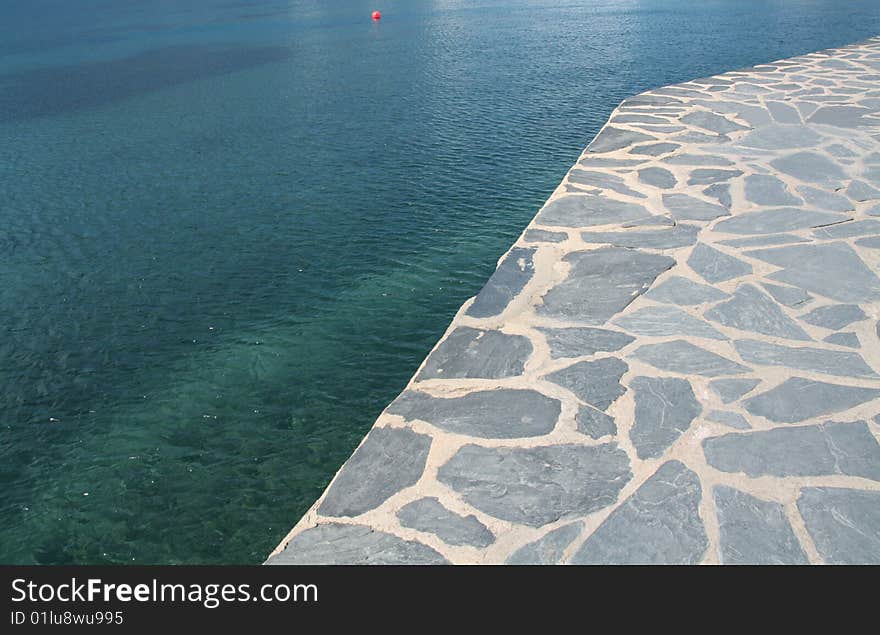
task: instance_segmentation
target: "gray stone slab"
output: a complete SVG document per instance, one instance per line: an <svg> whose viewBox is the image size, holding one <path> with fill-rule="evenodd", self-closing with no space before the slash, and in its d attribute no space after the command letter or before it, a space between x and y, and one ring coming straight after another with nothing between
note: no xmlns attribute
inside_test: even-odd
<svg viewBox="0 0 880 635"><path fill-rule="evenodd" d="M677 335L722 340L727 338L707 323L677 308L669 306L650 306L615 319L614 324L635 335L662 336L673 336Z"/></svg>
<svg viewBox="0 0 880 635"><path fill-rule="evenodd" d="M859 306L851 304L840 304L820 307L800 317L804 321L810 324L833 330L839 330L855 322L867 319L867 315L862 310Z"/></svg>
<svg viewBox="0 0 880 635"><path fill-rule="evenodd" d="M578 537L583 529L583 522L575 522L549 532L537 540L527 544L517 550L507 559L506 564L511 565L550 565L559 564L563 557L565 549Z"/></svg>
<svg viewBox="0 0 880 635"><path fill-rule="evenodd" d="M671 342L644 345L638 348L631 356L647 363L659 369L688 375L693 374L712 377L723 375L732 375L741 374L750 370L742 365L683 340L676 340Z"/></svg>
<svg viewBox="0 0 880 635"><path fill-rule="evenodd" d="M880 564L880 492L841 488L819 487L802 489L797 505L806 527L820 556L827 564L874 565Z"/></svg>
<svg viewBox="0 0 880 635"><path fill-rule="evenodd" d="M836 157L847 158L852 158L857 156L857 154L853 152L848 148L841 144L831 144L826 148L829 153Z"/></svg>
<svg viewBox="0 0 880 635"><path fill-rule="evenodd" d="M860 180L854 180L846 190L846 196L852 200L859 202L861 202L880 199L880 190L877 189Z"/></svg>
<svg viewBox="0 0 880 635"><path fill-rule="evenodd" d="M459 397L434 397L423 392L412 390L404 391L386 410L390 414L401 416L410 421L418 419L450 432L482 438L517 438L541 436L554 430L560 411L560 403L533 390L513 389L497 389L473 392Z"/></svg>
<svg viewBox="0 0 880 635"><path fill-rule="evenodd" d="M611 123L631 123L668 124L671 122L668 118L644 114L622 114L612 117Z"/></svg>
<svg viewBox="0 0 880 635"><path fill-rule="evenodd" d="M528 242L544 242L557 243L565 241L569 236L563 232L558 232L536 229L528 229L524 235L524 239Z"/></svg>
<svg viewBox="0 0 880 635"><path fill-rule="evenodd" d="M750 148L755 148L767 150L782 150L800 148L813 148L821 141L822 137L809 127L798 125L770 125L752 131L739 141L738 145Z"/></svg>
<svg viewBox="0 0 880 635"><path fill-rule="evenodd" d="M725 207L729 209L732 204L732 199L730 193L730 185L721 183L723 184L714 184L702 190L703 194L716 199Z"/></svg>
<svg viewBox="0 0 880 635"><path fill-rule="evenodd" d="M723 403L727 404L735 401L744 395L752 391L760 382L760 380L754 379L719 379L709 382L710 389L718 395Z"/></svg>
<svg viewBox="0 0 880 635"><path fill-rule="evenodd" d="M717 232L743 235L766 234L772 234L795 230L818 227L846 221L850 219L847 215L824 212L812 211L796 208L781 208L741 214L721 221L714 226Z"/></svg>
<svg viewBox="0 0 880 635"><path fill-rule="evenodd" d="M536 250L532 248L525 248L513 247L501 262L466 312L468 316L480 318L488 317L500 314L507 306L512 299L517 296L531 279L534 274L534 268L533 257Z"/></svg>
<svg viewBox="0 0 880 635"><path fill-rule="evenodd" d="M787 368L811 371L824 374L845 377L877 378L878 376L857 353L809 347L790 347L757 340L738 340L733 343L741 357L746 363L776 366L782 366Z"/></svg>
<svg viewBox="0 0 880 635"><path fill-rule="evenodd" d="M584 193L579 194L563 196L547 204L537 215L536 222L542 225L558 227L585 227L612 224L618 224L622 222L649 218L653 215L644 207L637 204L618 201L599 194Z"/></svg>
<svg viewBox="0 0 880 635"><path fill-rule="evenodd" d="M529 448L464 446L438 471L438 480L460 494L469 505L495 518L537 527L565 518L582 516L613 504L621 490L632 477L626 453L614 444L594 446L571 444Z"/></svg>
<svg viewBox="0 0 880 635"><path fill-rule="evenodd" d="M843 223L818 229L813 232L813 236L820 239L828 239L847 238L875 234L880 234L880 220L870 219Z"/></svg>
<svg viewBox="0 0 880 635"><path fill-rule="evenodd" d="M772 175L755 174L745 177L745 195L748 200L758 205L771 206L779 206L800 205L803 201L790 193L782 181Z"/></svg>
<svg viewBox="0 0 880 635"><path fill-rule="evenodd" d="M606 125L588 146L588 151L595 153L606 153L622 149L635 144L650 141L657 141L656 137L642 133Z"/></svg>
<svg viewBox="0 0 880 635"><path fill-rule="evenodd" d="M874 205L874 206L864 211L864 214L868 216L875 217L880 216L880 205Z"/></svg>
<svg viewBox="0 0 880 635"><path fill-rule="evenodd" d="M785 306L794 307L810 302L812 297L802 289L795 287L780 286L767 283L762 283L762 285L776 301Z"/></svg>
<svg viewBox="0 0 880 635"><path fill-rule="evenodd" d="M583 232L580 236L585 243L602 243L620 247L635 248L670 249L688 246L695 244L700 231L700 227L688 224L677 224L671 227L660 227L656 229L637 231Z"/></svg>
<svg viewBox="0 0 880 635"><path fill-rule="evenodd" d="M861 345L858 336L852 332L846 332L842 333L834 333L823 339L823 341L837 345L853 348L860 348Z"/></svg>
<svg viewBox="0 0 880 635"><path fill-rule="evenodd" d="M848 212L854 209L852 202L844 196L808 186L798 186L797 191L803 197L806 204L826 211L835 212Z"/></svg>
<svg viewBox="0 0 880 635"><path fill-rule="evenodd" d="M880 390L855 386L834 384L797 377L792 377L776 387L749 399L745 403L746 410L752 414L780 423L795 423L816 417L844 411L867 402L880 396Z"/></svg>
<svg viewBox="0 0 880 635"><path fill-rule="evenodd" d="M733 428L742 430L751 428L751 426L745 418L738 413L728 411L714 410L705 416L707 420L729 426Z"/></svg>
<svg viewBox="0 0 880 635"><path fill-rule="evenodd" d="M745 252L747 255L784 268L783 270L769 275L771 279L801 287L808 291L814 292L840 302L866 303L880 299L880 279L870 270L849 245L840 242L812 245L797 245Z"/></svg>
<svg viewBox="0 0 880 635"><path fill-rule="evenodd" d="M636 166L644 163L647 159L621 159L599 156L592 154L587 154L585 157L578 161L577 165L590 168L626 168Z"/></svg>
<svg viewBox="0 0 880 635"><path fill-rule="evenodd" d="M872 249L880 249L880 236L875 236L877 237L872 237L860 239L855 241L855 245L860 247Z"/></svg>
<svg viewBox="0 0 880 635"><path fill-rule="evenodd" d="M764 246L810 242L809 240L792 234L772 234L770 235L761 235L753 237L724 240L719 242L719 244L739 248Z"/></svg>
<svg viewBox="0 0 880 635"><path fill-rule="evenodd" d="M677 183L677 179L670 171L660 167L648 167L638 171L639 181L658 188L665 189L670 189L675 187Z"/></svg>
<svg viewBox="0 0 880 635"><path fill-rule="evenodd" d="M855 128L874 125L876 127L877 123L863 118L875 112L871 109L858 106L846 105L837 105L833 106L822 106L809 117L808 122L814 124L822 124L845 128Z"/></svg>
<svg viewBox="0 0 880 635"><path fill-rule="evenodd" d="M544 379L560 385L566 388L576 395L579 399L600 409L604 410L627 390L619 382L621 377L628 369L627 364L620 359L609 357L593 361L582 361L545 376Z"/></svg>
<svg viewBox="0 0 880 635"><path fill-rule="evenodd" d="M587 324L602 325L627 306L640 294L647 290L656 278L675 264L675 260L667 256L651 254L619 247L611 247L570 253L562 259L571 266L567 279L550 289L543 297L543 304L535 309L539 315L582 322Z"/></svg>
<svg viewBox="0 0 880 635"><path fill-rule="evenodd" d="M610 173L576 169L570 172L568 176L569 181L576 184L601 188L605 189L636 198L646 198L646 195L627 186L621 177Z"/></svg>
<svg viewBox="0 0 880 635"><path fill-rule="evenodd" d="M800 545L786 516L783 506L777 503L761 500L733 488L717 485L713 490L719 525L722 564L765 565L808 564L808 558Z"/></svg>
<svg viewBox="0 0 880 635"><path fill-rule="evenodd" d="M804 151L778 158L770 162L770 166L783 173L792 176L806 183L826 185L835 187L839 186L841 180L845 178L845 174L838 164L827 157L814 152Z"/></svg>
<svg viewBox="0 0 880 635"><path fill-rule="evenodd" d="M718 169L700 168L691 171L688 183L690 185L710 184L727 181L733 178L739 177L744 173L740 170L732 170Z"/></svg>
<svg viewBox="0 0 880 635"><path fill-rule="evenodd" d="M630 154L653 156L658 156L672 152L681 147L680 144L675 143L661 142L663 143L646 144L633 147L629 151Z"/></svg>
<svg viewBox="0 0 880 635"><path fill-rule="evenodd" d="M763 476L817 476L840 475L858 476L876 480L880 479L880 447L863 421L846 423L828 422L819 425L789 427L729 434L705 439L703 443L704 453L709 464L719 470L731 473L744 473L753 478Z"/></svg>
<svg viewBox="0 0 880 635"><path fill-rule="evenodd" d="M782 102L767 101L766 105L771 114L772 118L778 123L783 124L801 124L801 118L796 108Z"/></svg>
<svg viewBox="0 0 880 635"><path fill-rule="evenodd" d="M496 330L486 330L467 327L458 327L428 357L422 370L417 376L418 380L438 378L494 378L511 377L521 375L525 364L532 351L532 346L528 338L518 335L509 335Z"/></svg>
<svg viewBox="0 0 880 635"><path fill-rule="evenodd" d="M694 248L687 262L690 267L699 275L708 282L717 283L736 278L752 273L753 269L750 264L719 251L703 243L698 243Z"/></svg>
<svg viewBox="0 0 880 635"><path fill-rule="evenodd" d="M571 559L571 564L696 564L701 560L708 545L707 536L698 512L701 496L701 484L696 474L677 461L671 461L664 464L628 499L609 516L584 543Z"/></svg>
<svg viewBox="0 0 880 635"><path fill-rule="evenodd" d="M464 545L483 548L495 543L495 537L490 530L473 515L463 516L455 513L443 506L436 497L427 497L411 502L404 506L397 512L397 516L402 526L420 531L437 535L445 543L459 546Z"/></svg>
<svg viewBox="0 0 880 635"><path fill-rule="evenodd" d="M705 201L683 194L663 194L662 199L664 205L677 220L692 220L707 221L730 215L729 210L723 206Z"/></svg>
<svg viewBox="0 0 880 635"><path fill-rule="evenodd" d="M715 132L720 134L724 134L748 129L747 127L737 123L715 113L707 111L697 111L685 115L679 118L683 123Z"/></svg>
<svg viewBox="0 0 880 635"><path fill-rule="evenodd" d="M676 223L674 219L669 216L663 215L655 215L643 219L639 219L632 221L627 221L621 224L621 227L625 228L644 227L674 227Z"/></svg>
<svg viewBox="0 0 880 635"><path fill-rule="evenodd" d="M309 528L292 538L283 551L268 560L267 565L406 565L449 564L443 556L430 547L414 541L405 541L393 535L360 525L329 523Z"/></svg>
<svg viewBox="0 0 880 635"><path fill-rule="evenodd" d="M732 298L717 305L705 313L706 318L724 325L745 331L797 340L811 340L808 334L782 311L780 307L768 296L751 284L742 284L736 290Z"/></svg>
<svg viewBox="0 0 880 635"><path fill-rule="evenodd" d="M676 276L667 279L659 285L653 287L644 296L655 301L678 305L687 306L719 301L729 297L729 295L713 287L695 282L686 278Z"/></svg>
<svg viewBox="0 0 880 635"><path fill-rule="evenodd" d="M595 439L599 439L605 436L612 435L616 435L617 429L614 419L606 414L588 406L580 406L579 410L576 416L576 422L578 431Z"/></svg>
<svg viewBox="0 0 880 635"><path fill-rule="evenodd" d="M635 403L634 422L630 431L630 438L640 459L656 458L662 455L690 426L693 421L702 411L700 403L696 400L690 383L683 379L658 377L636 377L630 381L630 387L635 393Z"/></svg>
<svg viewBox="0 0 880 635"><path fill-rule="evenodd" d="M733 161L724 157L713 155L694 154L685 152L677 155L661 159L662 162L669 165L692 166L713 166L728 167L734 165Z"/></svg>
<svg viewBox="0 0 880 635"><path fill-rule="evenodd" d="M330 486L318 510L323 516L354 517L377 507L393 495L417 482L423 473L431 443L431 437L403 428L374 428L344 465Z"/></svg>
<svg viewBox="0 0 880 635"><path fill-rule="evenodd" d="M694 130L690 130L671 137L674 141L686 144L709 144L713 143L717 144L726 143L731 140L729 136L703 132Z"/></svg>
<svg viewBox="0 0 880 635"><path fill-rule="evenodd" d="M538 330L544 334L550 349L552 358L575 357L590 355L602 351L607 352L616 351L634 341L633 337L624 333L604 329L588 327L579 327L575 328L539 328Z"/></svg>

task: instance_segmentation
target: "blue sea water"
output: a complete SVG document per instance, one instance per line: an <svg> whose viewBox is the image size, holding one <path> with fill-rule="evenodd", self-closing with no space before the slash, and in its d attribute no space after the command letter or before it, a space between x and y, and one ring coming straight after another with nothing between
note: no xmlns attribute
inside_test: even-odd
<svg viewBox="0 0 880 635"><path fill-rule="evenodd" d="M259 563L316 498L386 404L399 392L463 301L478 288L621 98L645 89L859 40L880 33L880 3L875 0L497 0L3 0L0 4L0 563ZM378 24L368 18L374 8L384 13Z"/></svg>

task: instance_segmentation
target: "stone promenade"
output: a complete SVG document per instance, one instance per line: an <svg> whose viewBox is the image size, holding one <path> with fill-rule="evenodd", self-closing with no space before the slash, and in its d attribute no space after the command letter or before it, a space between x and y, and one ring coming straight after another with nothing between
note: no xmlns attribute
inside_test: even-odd
<svg viewBox="0 0 880 635"><path fill-rule="evenodd" d="M407 388L386 410L322 496L271 556L268 563L450 563L573 564L640 563L880 563L880 58L880 37L866 42L650 91L623 101L475 298L467 302Z"/></svg>

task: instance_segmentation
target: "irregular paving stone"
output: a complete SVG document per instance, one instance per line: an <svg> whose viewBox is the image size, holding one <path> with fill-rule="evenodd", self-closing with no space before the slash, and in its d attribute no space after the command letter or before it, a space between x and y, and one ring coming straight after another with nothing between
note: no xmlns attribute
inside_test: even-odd
<svg viewBox="0 0 880 635"><path fill-rule="evenodd" d="M667 124L669 123L669 119L652 115L638 114L623 114L615 116L611 119L611 123L644 123Z"/></svg>
<svg viewBox="0 0 880 635"><path fill-rule="evenodd" d="M790 347L754 340L737 340L733 344L744 361L751 364L773 365L845 377L877 378L877 374L870 368L858 354L833 350L807 347Z"/></svg>
<svg viewBox="0 0 880 635"><path fill-rule="evenodd" d="M513 565L553 565L561 562L565 549L578 537L583 529L583 523L578 521L551 531L537 540L527 544L516 551L507 559L506 564Z"/></svg>
<svg viewBox="0 0 880 635"><path fill-rule="evenodd" d="M706 417L707 420L719 423L738 429L750 429L751 427L747 420L740 414L733 412L717 410L712 410Z"/></svg>
<svg viewBox="0 0 880 635"><path fill-rule="evenodd" d="M569 236L563 232L555 232L537 229L530 229L525 232L524 239L528 242L549 242L556 243L565 241Z"/></svg>
<svg viewBox="0 0 880 635"><path fill-rule="evenodd" d="M773 118L777 123L784 124L801 124L801 119L797 109L789 105L781 102L769 101L765 103Z"/></svg>
<svg viewBox="0 0 880 635"><path fill-rule="evenodd" d="M585 157L578 161L577 165L592 168L619 168L636 166L644 163L647 159L618 159L587 154Z"/></svg>
<svg viewBox="0 0 880 635"><path fill-rule="evenodd" d="M549 290L543 297L543 304L536 309L540 315L598 325L602 325L632 302L640 294L647 290L656 278L675 264L675 260L667 256L650 254L618 247L610 247L594 250L570 253L562 259L572 266L567 279Z"/></svg>
<svg viewBox="0 0 880 635"><path fill-rule="evenodd" d="M560 385L571 391L580 399L600 409L604 410L627 390L619 382L621 377L628 369L627 364L620 359L609 357L593 361L587 361L579 362L555 372L546 375L544 379Z"/></svg>
<svg viewBox="0 0 880 635"><path fill-rule="evenodd" d="M576 417L576 422L578 431L591 437L597 439L609 435L615 435L617 431L616 425L614 419L608 415L593 408L586 406L581 406Z"/></svg>
<svg viewBox="0 0 880 635"><path fill-rule="evenodd" d="M552 432L560 413L560 403L533 390L509 389L498 389L473 392L460 397L434 397L423 392L412 390L405 391L386 409L389 414L401 416L408 420L422 420L450 432L482 438L515 438L540 436Z"/></svg>
<svg viewBox="0 0 880 635"><path fill-rule="evenodd" d="M659 457L688 429L693 421L701 412L701 406L695 397L690 383L685 379L654 377L636 377L630 383L630 388L635 392L635 407L634 422L630 431L630 437L640 459Z"/></svg>
<svg viewBox="0 0 880 635"><path fill-rule="evenodd" d="M620 491L632 477L626 453L614 444L594 446L572 444L528 448L464 446L438 471L438 480L460 494L468 504L495 518L537 527L568 517L582 516L614 503Z"/></svg>
<svg viewBox="0 0 880 635"><path fill-rule="evenodd" d="M727 184L714 184L701 191L709 197L715 198L725 207L729 209L732 204L732 199L730 193L730 186Z"/></svg>
<svg viewBox="0 0 880 635"><path fill-rule="evenodd" d="M853 565L880 564L880 492L840 488L819 487L803 489L797 503L798 509L820 556L829 564L849 564Z"/></svg>
<svg viewBox="0 0 880 635"><path fill-rule="evenodd" d="M727 338L705 322L688 314L681 310L670 306L650 306L621 317L614 320L614 324L630 332L638 335L663 336L684 335L688 336L722 340Z"/></svg>
<svg viewBox="0 0 880 635"><path fill-rule="evenodd" d="M854 157L858 155L850 150L845 146L841 144L832 144L826 147L827 151L836 157Z"/></svg>
<svg viewBox="0 0 880 635"><path fill-rule="evenodd" d="M669 278L661 284L652 288L644 296L655 301L686 306L718 301L729 297L729 295L713 287L701 284L685 278L676 276Z"/></svg>
<svg viewBox="0 0 880 635"><path fill-rule="evenodd" d="M758 499L738 490L724 486L717 486L713 489L719 524L721 543L721 560L723 564L779 565L786 564L808 564L808 559L800 545L786 516L782 505Z"/></svg>
<svg viewBox="0 0 880 635"><path fill-rule="evenodd" d="M838 214L812 211L796 208L781 208L742 214L719 222L715 227L715 231L733 234L771 234L807 228L813 228L849 220L849 216Z"/></svg>
<svg viewBox="0 0 880 635"><path fill-rule="evenodd" d="M803 202L790 193L783 182L772 175L753 174L746 177L745 182L745 195L748 200L758 205L776 206L799 205Z"/></svg>
<svg viewBox="0 0 880 635"><path fill-rule="evenodd" d="M880 205L877 205L869 209L864 212L866 215L876 217L876 216L880 216Z"/></svg>
<svg viewBox="0 0 880 635"><path fill-rule="evenodd" d="M821 136L808 127L797 125L772 125L757 129L749 133L737 143L742 146L770 150L779 150L799 148L813 148L821 141Z"/></svg>
<svg viewBox="0 0 880 635"><path fill-rule="evenodd" d="M468 316L480 318L488 317L500 314L514 297L519 294L531 279L534 273L533 257L536 250L532 248L524 248L514 247L501 262L466 312Z"/></svg>
<svg viewBox="0 0 880 635"><path fill-rule="evenodd" d="M678 224L670 228L662 228L653 230L635 231L587 232L581 233L582 241L589 243L605 243L619 247L638 248L669 249L692 245L696 243L700 228L694 225L684 224Z"/></svg>
<svg viewBox="0 0 880 635"><path fill-rule="evenodd" d="M797 286L840 302L866 303L880 299L880 280L864 263L850 246L841 242L813 245L797 245L746 252L746 255L784 268L783 270L769 275L769 278Z"/></svg>
<svg viewBox="0 0 880 635"><path fill-rule="evenodd" d="M880 191L864 182L865 181L854 180L846 190L846 196L852 200L860 202L880 199Z"/></svg>
<svg viewBox="0 0 880 635"><path fill-rule="evenodd" d="M696 374L713 377L718 375L741 374L750 370L746 367L714 353L700 348L684 340L675 341L641 346L631 356L660 369L683 374Z"/></svg>
<svg viewBox="0 0 880 635"><path fill-rule="evenodd" d="M764 417L774 422L793 423L819 416L847 410L880 396L880 390L844 385L833 384L797 377L793 377L776 387L749 399L745 403L746 410L752 414Z"/></svg>
<svg viewBox="0 0 880 635"><path fill-rule="evenodd" d="M868 234L880 234L880 220L875 220L871 219L844 223L818 229L813 232L813 236L822 239L847 238L857 236L862 236Z"/></svg>
<svg viewBox="0 0 880 635"><path fill-rule="evenodd" d="M448 336L427 359L424 366L416 379L421 380L436 378L498 378L522 375L525 363L533 350L528 338L518 335L510 335L494 330L485 330L466 327L458 327Z"/></svg>
<svg viewBox="0 0 880 635"><path fill-rule="evenodd" d="M599 153L605 153L617 150L639 143L650 141L656 141L656 137L638 132L627 130L606 125L593 140L588 147L588 152Z"/></svg>
<svg viewBox="0 0 880 635"><path fill-rule="evenodd" d="M691 172L688 184L691 185L710 184L728 180L742 175L743 171L737 170L709 169L696 169Z"/></svg>
<svg viewBox="0 0 880 635"><path fill-rule="evenodd" d="M873 113L872 109L856 106L850 106L825 106L820 108L812 114L808 120L809 123L818 124L823 124L846 128L853 128L865 126L876 125L876 122L866 121L864 117Z"/></svg>
<svg viewBox="0 0 880 635"><path fill-rule="evenodd" d="M690 126L694 126L715 132L721 134L743 130L747 130L748 128L712 112L704 111L696 111L680 117L681 121Z"/></svg>
<svg viewBox="0 0 880 635"><path fill-rule="evenodd" d="M852 323L866 319L866 315L859 306L850 304L841 304L821 307L813 310L800 318L807 323L834 330L838 330Z"/></svg>
<svg viewBox="0 0 880 635"><path fill-rule="evenodd" d="M283 551L268 560L265 564L274 565L387 565L448 564L445 558L433 549L418 542L406 541L396 536L359 525L328 523L309 528L292 538Z"/></svg>
<svg viewBox="0 0 880 635"><path fill-rule="evenodd" d="M808 476L841 475L859 476L876 480L880 479L880 447L866 426L865 421L848 423L828 422L821 424L728 434L703 440L703 447L708 463L719 470L732 473L742 472L751 477L769 476Z"/></svg>
<svg viewBox="0 0 880 635"><path fill-rule="evenodd" d="M784 313L774 301L751 284L742 284L736 290L730 300L717 305L705 313L706 318L724 325L742 330L797 340L811 340L807 333Z"/></svg>
<svg viewBox="0 0 880 635"><path fill-rule="evenodd" d="M876 236L878 237L873 237L860 239L854 242L857 246L862 247L873 249L880 249L880 236Z"/></svg>
<svg viewBox="0 0 880 635"><path fill-rule="evenodd" d="M621 227L625 228L642 227L653 227L660 226L675 227L675 220L668 216L662 215L656 215L646 218L633 221L622 222Z"/></svg>
<svg viewBox="0 0 880 635"><path fill-rule="evenodd" d="M627 186L621 177L613 174L602 172L575 169L570 172L568 178L570 182L577 184L591 186L614 191L629 196L637 198L646 198L646 195L636 191Z"/></svg>
<svg viewBox="0 0 880 635"><path fill-rule="evenodd" d="M734 165L733 162L726 158L712 155L701 155L686 153L679 154L660 160L664 163L671 165L696 166L721 166L725 167Z"/></svg>
<svg viewBox="0 0 880 635"><path fill-rule="evenodd" d="M694 564L700 561L708 545L707 536L698 512L701 495L701 484L696 474L677 461L671 461L664 464L627 500L610 515L585 542L571 559L571 564Z"/></svg>
<svg viewBox="0 0 880 635"><path fill-rule="evenodd" d="M374 428L344 465L330 486L325 497L318 510L324 516L356 516L378 506L397 492L416 483L422 475L431 443L431 438L408 429Z"/></svg>
<svg viewBox="0 0 880 635"><path fill-rule="evenodd" d="M477 547L486 547L495 542L495 537L490 530L473 515L462 516L451 511L442 505L438 499L433 497L427 497L412 502L404 506L397 512L397 516L402 526L424 532L435 534L446 543L452 545L467 545Z"/></svg>
<svg viewBox="0 0 880 635"><path fill-rule="evenodd" d="M670 171L660 167L649 167L638 171L639 180L644 183L663 189L670 189L676 186L677 182L676 178Z"/></svg>
<svg viewBox="0 0 880 635"><path fill-rule="evenodd" d="M730 216L729 210L722 206L704 201L684 194L663 194L662 198L664 205L677 220L692 220L709 221L724 216Z"/></svg>
<svg viewBox="0 0 880 635"><path fill-rule="evenodd" d="M657 156L674 151L681 147L680 144L663 142L664 143L659 143L636 146L629 150L629 154L635 154L653 156Z"/></svg>
<svg viewBox="0 0 880 635"><path fill-rule="evenodd" d="M809 240L792 234L773 234L771 235L760 235L755 237L725 240L718 243L723 245L742 248L743 247L750 247L774 245L809 242Z"/></svg>
<svg viewBox="0 0 880 635"><path fill-rule="evenodd" d="M804 151L778 158L770 162L771 166L781 172L792 176L802 181L809 183L827 185L837 187L845 175L839 166L828 158L814 152Z"/></svg>
<svg viewBox="0 0 880 635"><path fill-rule="evenodd" d="M777 285L773 285L768 283L762 283L762 285L776 301L783 305L791 307L800 305L810 301L813 298L803 290L795 287L785 287Z"/></svg>
<svg viewBox="0 0 880 635"><path fill-rule="evenodd" d="M604 329L585 327L578 328L539 328L538 330L544 334L550 348L552 358L575 357L590 355L600 351L616 351L634 341L633 337L624 333Z"/></svg>
<svg viewBox="0 0 880 635"><path fill-rule="evenodd" d="M709 386L721 399L723 403L727 404L735 401L747 393L753 390L760 382L760 380L754 379L718 379L710 382Z"/></svg>
<svg viewBox="0 0 880 635"><path fill-rule="evenodd" d="M564 227L584 227L611 224L648 218L653 215L641 205L618 201L599 194L585 193L560 197L551 202L540 211L535 219L538 224L549 226Z"/></svg>
<svg viewBox="0 0 880 635"><path fill-rule="evenodd" d="M851 201L847 198L838 194L831 193L815 188L808 186L799 186L797 189L807 204L827 211L836 212L845 212L852 211L854 208Z"/></svg>
<svg viewBox="0 0 880 635"><path fill-rule="evenodd" d="M846 346L852 348L860 348L861 345L858 336L852 332L847 332L843 333L835 333L823 339L824 342L826 342L842 346Z"/></svg>
<svg viewBox="0 0 880 635"><path fill-rule="evenodd" d="M717 250L703 243L698 243L694 248L687 262L690 267L706 281L712 283L717 283L750 274L753 270L751 265Z"/></svg>

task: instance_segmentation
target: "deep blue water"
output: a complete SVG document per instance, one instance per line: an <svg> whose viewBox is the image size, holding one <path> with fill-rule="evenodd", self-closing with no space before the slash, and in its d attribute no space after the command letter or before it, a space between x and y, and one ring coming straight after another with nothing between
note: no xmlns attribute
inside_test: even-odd
<svg viewBox="0 0 880 635"><path fill-rule="evenodd" d="M880 33L880 1L659 0L533 1L325 0L2 0L0 15L0 563L258 563L310 505L386 404L398 393L462 302L475 292L620 99L644 89L855 41ZM379 24L368 19L373 8L385 15Z"/></svg>

